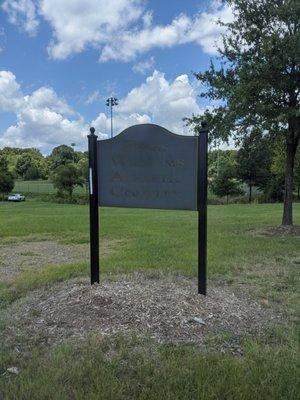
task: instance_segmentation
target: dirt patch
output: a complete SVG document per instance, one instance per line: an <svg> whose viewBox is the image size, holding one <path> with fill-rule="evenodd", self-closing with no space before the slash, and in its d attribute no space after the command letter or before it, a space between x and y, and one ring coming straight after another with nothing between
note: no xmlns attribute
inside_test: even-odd
<svg viewBox="0 0 300 400"><path fill-rule="evenodd" d="M74 339L81 339L92 333L107 335L121 334L128 335L148 336L159 342L190 343L204 346L208 338L217 335L226 337L227 341L222 341L221 348L239 349L239 344L244 337L250 335L259 335L270 325L282 323L282 317L273 310L254 302L242 286L233 287L226 284L209 283L209 296L205 297L197 294L196 280L180 276L172 276L153 278L141 273L135 273L127 276L122 275L113 280L106 279L99 285L90 286L87 281L80 280L61 283L48 291L38 291L31 293L28 297L13 304L8 311L8 322L3 336L13 342L15 346L43 344L52 344Z"/></svg>
<svg viewBox="0 0 300 400"><path fill-rule="evenodd" d="M4 245L0 246L0 282L8 282L12 280L24 270L33 269L39 269L47 265L54 265L86 261L89 259L89 244L78 244L70 245L58 243L55 241L46 240L48 241L42 241L22 242L10 245ZM109 254L120 240L112 239L101 239L101 252L103 256Z"/></svg>
<svg viewBox="0 0 300 400"><path fill-rule="evenodd" d="M278 225L280 226L270 227L262 229L253 230L249 231L251 234L261 236L265 236L272 237L276 236L280 237L291 236L295 236L300 237L300 225L288 226Z"/></svg>

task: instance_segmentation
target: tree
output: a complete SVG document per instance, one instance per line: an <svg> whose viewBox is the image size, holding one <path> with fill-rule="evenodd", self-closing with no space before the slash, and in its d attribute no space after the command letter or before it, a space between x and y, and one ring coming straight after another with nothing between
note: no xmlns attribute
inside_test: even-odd
<svg viewBox="0 0 300 400"><path fill-rule="evenodd" d="M285 182L284 205L282 221L282 225L293 225L292 205L294 166L295 156L300 136L299 88L300 68L300 4L299 0L227 0L228 4L232 7L235 17L233 22L224 24L227 30L223 37L223 49L219 49L220 57L220 68L216 67L213 62L207 71L195 75L208 89L200 95L220 104L212 111L208 111L202 116L194 116L189 119L189 123L194 124L195 130L199 129L201 121L206 120L211 128L211 139L220 138L227 141L229 136L233 135L237 143L254 130L260 129L267 136L271 139L283 138L285 154Z"/></svg>
<svg viewBox="0 0 300 400"><path fill-rule="evenodd" d="M276 188L276 181L278 184L278 193L282 192L282 196L283 198L284 192L284 186L282 191L282 182L284 182L285 158L285 153L283 143L283 139L279 137L279 140L274 144L273 149L271 168L272 175L274 176L275 183L272 185L270 182L270 186ZM300 148L298 147L295 157L294 166L294 188L297 192L298 199L300 199Z"/></svg>
<svg viewBox="0 0 300 400"><path fill-rule="evenodd" d="M231 196L240 195L244 193L240 186L240 182L236 179L235 174L235 166L229 159L223 158L220 162L219 171L213 178L210 184L212 190L215 195L222 197L226 196L227 200L228 205L228 197Z"/></svg>
<svg viewBox="0 0 300 400"><path fill-rule="evenodd" d="M209 179L213 179L216 175L218 175L222 161L226 162L232 165L232 170L234 170L234 166L236 163L236 159L237 151L235 150L226 150L217 149L209 151L208 156L208 177Z"/></svg>
<svg viewBox="0 0 300 400"><path fill-rule="evenodd" d="M17 176L23 179L28 180L40 179L40 178L44 179L47 175L47 165L46 161L41 153L36 149L14 149L19 151L14 166L14 170Z"/></svg>
<svg viewBox="0 0 300 400"><path fill-rule="evenodd" d="M51 166L53 170L62 165L64 165L72 163L77 163L78 161L78 156L77 154L71 146L63 145L61 145L54 148L50 156L51 164Z"/></svg>
<svg viewBox="0 0 300 400"><path fill-rule="evenodd" d="M82 179L84 183L86 191L87 194L88 192L88 154L82 153L80 153L84 156L81 156L80 160L78 161L77 168Z"/></svg>
<svg viewBox="0 0 300 400"><path fill-rule="evenodd" d="M33 165L29 167L25 173L24 178L24 180L36 180L42 177L40 169L35 165Z"/></svg>
<svg viewBox="0 0 300 400"><path fill-rule="evenodd" d="M246 183L249 187L249 201L251 204L252 198L252 190L253 186L263 189L266 185L270 177L271 154L268 141L260 132L254 132L243 139L242 145L237 154L237 178Z"/></svg>
<svg viewBox="0 0 300 400"><path fill-rule="evenodd" d="M14 186L14 182L13 175L8 169L8 162L6 158L4 156L0 155L0 193L3 200L4 200L4 196L12 191Z"/></svg>
<svg viewBox="0 0 300 400"><path fill-rule="evenodd" d="M296 154L295 160L295 164L294 179L295 185L297 192L297 197L299 201L300 199L300 150L298 147L298 150Z"/></svg>
<svg viewBox="0 0 300 400"><path fill-rule="evenodd" d="M24 179L27 172L29 168L33 167L34 165L33 161L30 155L31 154L25 153L18 157L15 167L15 170L18 176Z"/></svg>
<svg viewBox="0 0 300 400"><path fill-rule="evenodd" d="M84 181L76 165L72 164L68 164L64 165L61 165L57 167L52 175L52 181L54 186L58 191L58 195L63 195L64 192L71 196L76 185L83 186Z"/></svg>

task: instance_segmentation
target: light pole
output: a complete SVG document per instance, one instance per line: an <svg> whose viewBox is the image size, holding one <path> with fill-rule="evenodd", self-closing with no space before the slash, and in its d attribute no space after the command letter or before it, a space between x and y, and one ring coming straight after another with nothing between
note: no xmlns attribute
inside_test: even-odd
<svg viewBox="0 0 300 400"><path fill-rule="evenodd" d="M109 108L110 106L111 116L111 139L113 136L113 106L119 105L118 104L118 99L114 97L111 97L106 100L106 104Z"/></svg>

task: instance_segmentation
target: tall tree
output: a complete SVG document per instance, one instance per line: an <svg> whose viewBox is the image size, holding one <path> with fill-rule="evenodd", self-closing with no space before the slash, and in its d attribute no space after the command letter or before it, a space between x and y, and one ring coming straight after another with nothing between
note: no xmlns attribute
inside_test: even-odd
<svg viewBox="0 0 300 400"><path fill-rule="evenodd" d="M266 185L270 177L271 157L271 152L269 146L268 140L265 139L260 132L252 132L254 133L245 137L239 150L238 150L236 159L237 163L237 177L249 186L249 201L251 204L252 198L252 190L253 186L263 189Z"/></svg>
<svg viewBox="0 0 300 400"><path fill-rule="evenodd" d="M50 158L51 164L53 170L62 165L64 165L72 163L77 163L79 158L78 159L78 155L71 146L63 145L61 145L54 148L49 158Z"/></svg>
<svg viewBox="0 0 300 400"><path fill-rule="evenodd" d="M300 97L300 0L227 0L228 4L232 7L234 15L234 22L223 24L227 29L223 37L223 48L219 49L220 57L220 67L216 67L213 62L207 71L196 74L197 79L203 83L208 88L200 95L215 101L219 101L219 105L211 112L207 111L203 116L195 116L189 119L190 123L195 125L196 131L204 118L211 127L211 139L221 138L226 141L232 135L238 143L244 137L258 128L271 138L283 137L285 154L285 182L284 207L282 221L282 225L292 225L293 221L292 205L293 191L294 160L300 136L300 113L299 109Z"/></svg>
<svg viewBox="0 0 300 400"><path fill-rule="evenodd" d="M12 173L8 171L8 162L5 156L4 156L0 154L0 193L3 200L6 194L10 193L14 186L14 181Z"/></svg>
<svg viewBox="0 0 300 400"><path fill-rule="evenodd" d="M235 174L235 165L229 159L223 158L220 162L220 167L219 171L211 181L210 186L214 194L218 196L222 197L226 196L227 202L228 203L229 196L235 196L240 195L244 193L240 186L240 182L236 179Z"/></svg>
<svg viewBox="0 0 300 400"><path fill-rule="evenodd" d="M62 195L64 192L71 196L72 196L75 186L83 186L84 181L78 169L75 164L68 164L64 165L59 165L54 171L52 175L52 181L54 186L58 191L58 195Z"/></svg>

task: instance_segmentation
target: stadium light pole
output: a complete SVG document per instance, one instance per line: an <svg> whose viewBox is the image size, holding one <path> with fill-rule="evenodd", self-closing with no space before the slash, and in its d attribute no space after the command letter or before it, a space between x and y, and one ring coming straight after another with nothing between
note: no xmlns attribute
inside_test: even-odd
<svg viewBox="0 0 300 400"><path fill-rule="evenodd" d="M114 97L111 97L106 100L106 104L109 108L110 106L111 120L111 139L113 136L113 107L118 105L118 99Z"/></svg>

